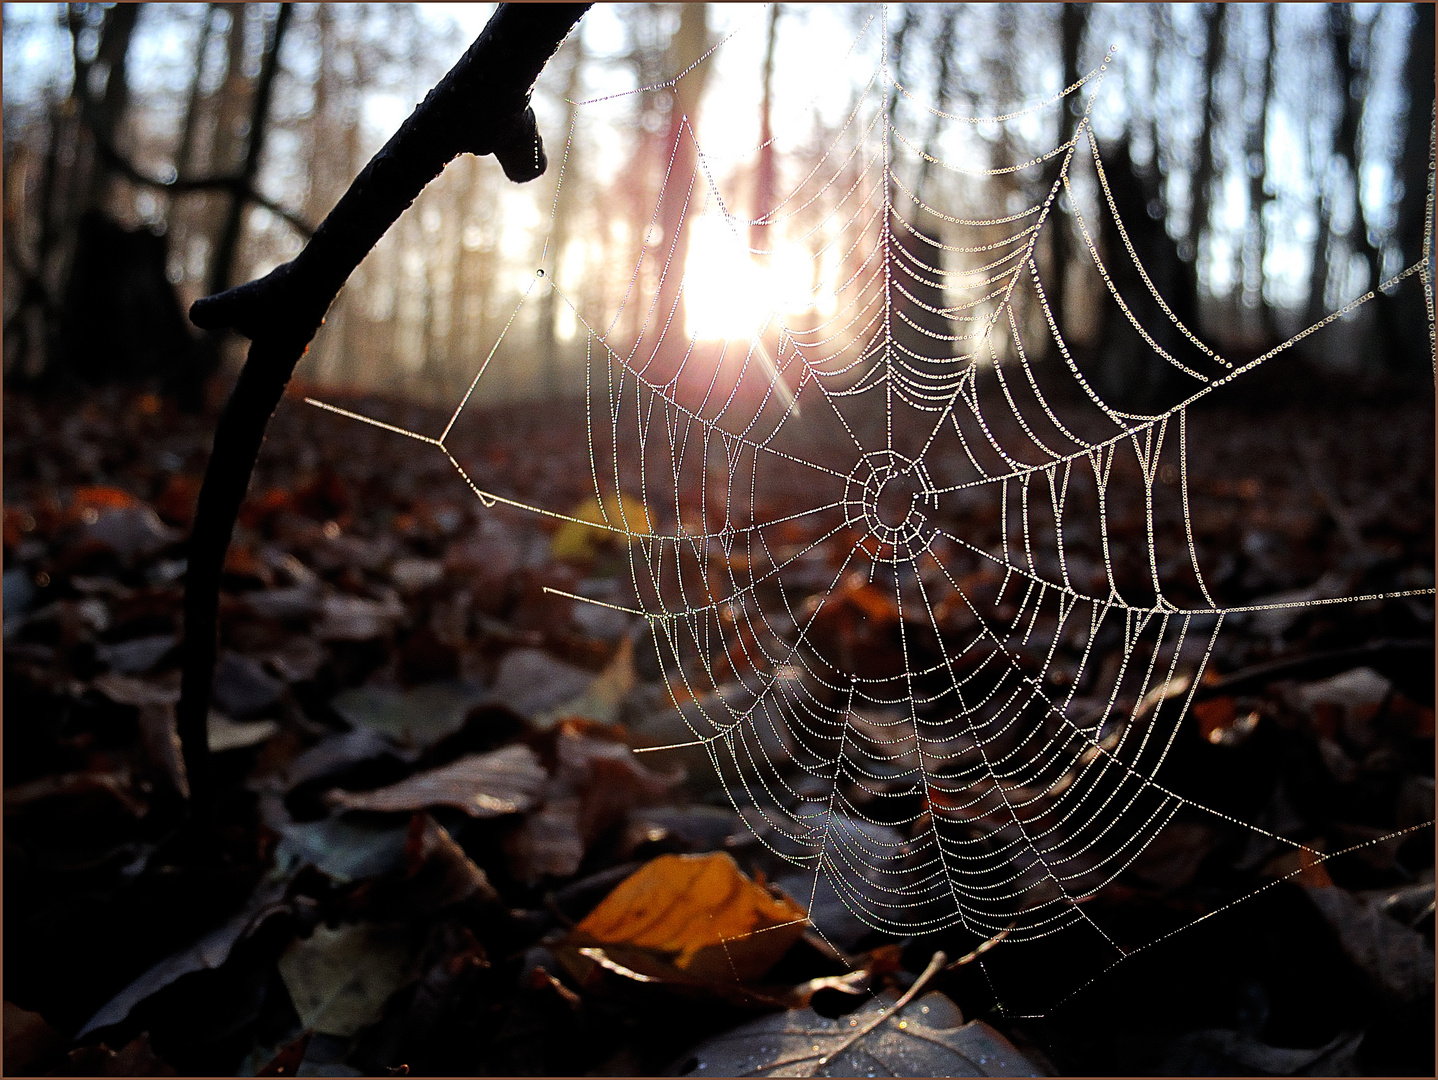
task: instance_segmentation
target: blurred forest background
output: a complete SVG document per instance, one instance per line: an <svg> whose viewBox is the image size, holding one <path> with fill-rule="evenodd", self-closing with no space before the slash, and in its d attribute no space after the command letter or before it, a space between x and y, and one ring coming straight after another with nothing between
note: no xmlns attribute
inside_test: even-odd
<svg viewBox="0 0 1438 1080"><path fill-rule="evenodd" d="M460 54L489 15L489 5L9 4L4 7L5 373L8 385L74 386L120 380L158 382L191 399L225 345L201 340L182 316L192 299L264 273L295 253L364 163ZM892 75L916 96L963 115L994 115L1051 96L1116 51L1093 115L1121 212L1161 294L1217 348L1254 356L1422 258L1434 61L1432 5L891 5L885 24ZM526 188L506 183L492 159L461 158L429 187L351 279L299 373L308 381L451 403L468 383L530 281L552 227L548 263L586 320L604 327L636 264L681 110L745 213L804 175L837 134L845 109L810 107L814 48L842 53L872 11L844 6L631 4L596 7L542 76L533 103L554 161L562 159L576 101L624 93L577 130L559 199L556 168ZM1420 288L1413 283L1305 342L1305 359L1329 372L1374 376L1432 373ZM582 391L584 343L571 312L552 296L525 307L481 386L481 400L521 400ZM1103 286L1071 217L1061 217L1041 252L1058 321L1074 344L1100 353L1108 328L1097 300ZM1029 124L978 126L968 151L997 160L1042 154L1072 133L1081 103L1071 110L1042 109ZM1043 201L1053 169L1027 169L954 194L981 214ZM723 39L712 61L673 88L625 93L665 82ZM1079 154L1074 169L1075 197L1099 193ZM1108 381L1125 377L1123 350L1110 348ZM917 146L931 122L917 109L907 130Z"/></svg>

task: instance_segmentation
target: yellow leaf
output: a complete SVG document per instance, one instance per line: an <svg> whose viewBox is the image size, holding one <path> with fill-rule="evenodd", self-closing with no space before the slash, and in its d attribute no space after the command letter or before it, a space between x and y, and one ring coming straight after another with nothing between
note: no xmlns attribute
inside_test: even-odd
<svg viewBox="0 0 1438 1080"><path fill-rule="evenodd" d="M650 531L643 501L634 496L612 493L601 500L591 497L572 508L568 515L573 520L563 521L551 539L551 555L557 561L586 563L595 560L600 544L632 542L637 538L648 535Z"/></svg>
<svg viewBox="0 0 1438 1080"><path fill-rule="evenodd" d="M623 947L623 952L605 951L626 967L655 972L654 960L670 966L687 981L746 981L761 978L804 933L807 920L805 909L785 896L776 896L744 875L731 856L723 852L698 855L665 855L654 859L620 884L575 928L571 943Z"/></svg>

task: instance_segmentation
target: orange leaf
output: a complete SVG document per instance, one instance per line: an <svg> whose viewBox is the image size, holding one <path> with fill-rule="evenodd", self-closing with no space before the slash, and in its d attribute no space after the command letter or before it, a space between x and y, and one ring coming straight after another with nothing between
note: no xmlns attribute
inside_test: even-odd
<svg viewBox="0 0 1438 1080"><path fill-rule="evenodd" d="M1199 723L1200 734L1205 741L1219 742L1223 732L1233 725L1235 718L1235 703L1233 697L1224 696L1198 702L1193 705L1192 710Z"/></svg>
<svg viewBox="0 0 1438 1080"><path fill-rule="evenodd" d="M97 486L77 489L72 500L71 508L74 513L88 509L120 509L140 505L140 501L128 492L112 487Z"/></svg>
<svg viewBox="0 0 1438 1080"><path fill-rule="evenodd" d="M281 511L292 507L293 499L289 492L281 489L269 489L259 495L249 498L242 504L238 518L240 523L248 527L257 527Z"/></svg>
<svg viewBox="0 0 1438 1080"><path fill-rule="evenodd" d="M627 954L640 950L691 978L720 981L759 979L805 933L806 911L787 897L774 895L744 875L731 856L723 852L700 855L665 855L654 859L619 885L575 928L571 943L634 947Z"/></svg>
<svg viewBox="0 0 1438 1080"><path fill-rule="evenodd" d="M156 501L155 508L162 518L172 524L187 526L191 523L201 483L200 477L186 474L177 473L170 476L162 492Z"/></svg>
<svg viewBox="0 0 1438 1080"><path fill-rule="evenodd" d="M1333 887L1334 883L1320 858L1312 851L1306 847L1299 850L1298 854L1301 871L1295 879L1301 883L1314 887Z"/></svg>

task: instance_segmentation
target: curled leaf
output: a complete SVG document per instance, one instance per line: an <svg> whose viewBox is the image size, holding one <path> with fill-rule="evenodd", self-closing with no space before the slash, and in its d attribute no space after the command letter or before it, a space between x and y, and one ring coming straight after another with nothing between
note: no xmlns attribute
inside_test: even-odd
<svg viewBox="0 0 1438 1080"><path fill-rule="evenodd" d="M525 811L533 804L547 777L534 752L526 746L515 744L487 754L468 755L440 768L417 774L390 786L364 792L333 791L327 798L331 804L350 810L409 812L439 805L455 806L475 818L492 817Z"/></svg>

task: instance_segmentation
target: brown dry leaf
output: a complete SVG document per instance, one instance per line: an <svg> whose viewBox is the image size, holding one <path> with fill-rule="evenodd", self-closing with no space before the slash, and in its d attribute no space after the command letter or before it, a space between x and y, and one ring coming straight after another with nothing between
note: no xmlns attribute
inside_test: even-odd
<svg viewBox="0 0 1438 1080"><path fill-rule="evenodd" d="M11 1076L32 1074L48 1067L47 1063L56 1058L63 1052L66 1039L37 1013L26 1010L5 999L3 1003L3 1026L4 1030L3 1065L5 1074Z"/></svg>
<svg viewBox="0 0 1438 1080"><path fill-rule="evenodd" d="M566 943L574 953L613 969L622 968L659 981L710 982L752 981L761 978L803 934L808 920L803 908L786 897L775 895L746 876L727 852L701 855L663 855L647 864L612 891L571 933Z"/></svg>
<svg viewBox="0 0 1438 1080"><path fill-rule="evenodd" d="M631 809L663 799L682 777L682 772L662 776L641 764L627 743L620 740L623 730L580 719L564 720L555 736L556 774L550 784L544 807L529 816L505 841L515 876L531 883L546 875L566 878L577 871L589 845L612 827L620 824Z"/></svg>
<svg viewBox="0 0 1438 1080"><path fill-rule="evenodd" d="M130 793L131 779L128 770L90 771L46 776L4 789L4 813L6 817L29 810L48 799L63 797L73 797L91 793L102 793L112 797L115 802L133 817L140 818L148 812L147 804Z"/></svg>
<svg viewBox="0 0 1438 1080"><path fill-rule="evenodd" d="M628 637L622 639L614 656L605 668L579 695L547 712L534 717L532 722L541 728L549 727L563 717L576 717L612 724L617 718L622 704L637 683L633 663L633 645Z"/></svg>
<svg viewBox="0 0 1438 1080"><path fill-rule="evenodd" d="M581 807L577 795L550 799L542 807L526 816L520 827L506 837L505 846L512 871L518 879L533 884L545 876L566 877L575 874L583 860L585 845L580 825Z"/></svg>
<svg viewBox="0 0 1438 1080"><path fill-rule="evenodd" d="M1304 891L1337 932L1342 948L1387 994L1400 1001L1410 1001L1433 989L1435 974L1434 952L1421 933L1392 918L1377 904L1360 898L1330 883L1325 887L1308 886Z"/></svg>
<svg viewBox="0 0 1438 1080"><path fill-rule="evenodd" d="M85 545L93 545L112 550L124 566L133 567L138 561L151 559L179 539L180 533L165 524L153 510L143 504L93 511L98 516L84 518L87 523L80 542Z"/></svg>
<svg viewBox="0 0 1438 1080"><path fill-rule="evenodd" d="M477 866L444 828L427 813L419 813L411 820L405 848L406 882L418 896L420 909L427 915L475 896L488 901L497 900L498 896L482 869Z"/></svg>
<svg viewBox="0 0 1438 1080"><path fill-rule="evenodd" d="M148 1033L142 1033L117 1052L102 1044L70 1051L68 1063L51 1075L96 1076L176 1076L178 1072L155 1054L151 1046Z"/></svg>
<svg viewBox="0 0 1438 1080"><path fill-rule="evenodd" d="M520 812L531 807L548 777L532 749L522 745L512 745L487 754L468 755L437 769L417 774L393 785L366 792L333 791L327 797L328 802L343 809L399 812L409 812L439 805L455 806L473 817L491 817Z"/></svg>
<svg viewBox="0 0 1438 1080"><path fill-rule="evenodd" d="M310 1042L314 1032L306 1031L280 1049L267 1065L257 1071L256 1076L260 1077L295 1076Z"/></svg>
<svg viewBox="0 0 1438 1080"><path fill-rule="evenodd" d="M548 713L562 703L574 700L587 691L594 679L591 673L560 661L538 649L521 648L509 650L500 662L490 697L526 718Z"/></svg>
<svg viewBox="0 0 1438 1080"><path fill-rule="evenodd" d="M290 910L285 897L289 879L271 879L261 884L241 911L191 945L165 958L141 974L96 1012L77 1033L76 1038L83 1039L92 1033L124 1022L138 1004L182 978L198 971L219 969L229 958L236 944L255 933L270 918Z"/></svg>
<svg viewBox="0 0 1438 1080"><path fill-rule="evenodd" d="M172 705L179 700L179 686L163 685L114 672L106 672L92 680L91 687L118 704L129 705L139 708L154 705Z"/></svg>
<svg viewBox="0 0 1438 1080"><path fill-rule="evenodd" d="M141 706L138 711L138 721L142 745L151 764L165 776L173 790L187 800L190 795L187 773L183 758L183 749L178 733L174 702L158 702Z"/></svg>
<svg viewBox="0 0 1438 1080"><path fill-rule="evenodd" d="M389 599L383 602L350 595L331 595L324 598L322 605L322 619L314 630L314 636L323 641L366 641L384 636L406 613L396 599Z"/></svg>

